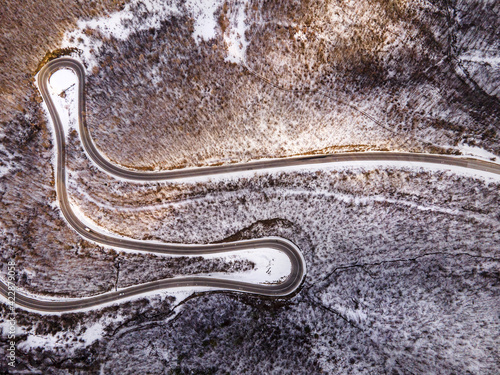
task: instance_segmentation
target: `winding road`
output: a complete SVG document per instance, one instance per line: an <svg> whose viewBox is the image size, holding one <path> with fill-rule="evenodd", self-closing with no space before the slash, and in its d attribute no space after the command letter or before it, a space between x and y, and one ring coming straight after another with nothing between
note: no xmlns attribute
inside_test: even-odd
<svg viewBox="0 0 500 375"><path fill-rule="evenodd" d="M50 76L57 70L64 68L73 70L78 78L78 118L81 141L88 156L100 169L114 176L134 181L160 181L266 169L339 162L378 161L395 161L427 163L468 168L500 175L500 165L480 160L439 155L383 152L352 153L306 156L258 161L253 162L212 167L190 168L157 172L145 172L126 169L110 162L97 150L86 124L85 117L85 71L81 63L74 59L65 57L51 61L42 68L37 77L38 86L48 109L55 131L57 156L56 167L56 187L57 197L61 211L70 226L85 239L107 247L126 249L173 255L202 255L263 248L271 248L286 253L292 265L290 275L281 284L256 284L232 280L198 276L172 278L138 285L117 291L86 298L58 300L50 300L24 295L18 291L16 295L16 305L32 310L52 313L76 311L91 308L133 296L168 288L187 287L214 288L218 290L226 290L251 293L268 296L286 296L296 291L301 284L306 272L306 266L301 251L291 242L282 238L272 237L225 243L197 245L152 242L135 240L88 230L86 225L80 221L71 208L66 187L66 154L65 135L59 115L53 102L48 88ZM7 298L7 285L0 280L0 294Z"/></svg>

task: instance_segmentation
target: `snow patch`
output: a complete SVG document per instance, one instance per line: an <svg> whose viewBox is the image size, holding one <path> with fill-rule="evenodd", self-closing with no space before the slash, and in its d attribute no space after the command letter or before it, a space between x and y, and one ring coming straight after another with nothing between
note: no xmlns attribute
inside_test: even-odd
<svg viewBox="0 0 500 375"><path fill-rule="evenodd" d="M62 43L62 48L73 47L83 51L82 57L88 64L87 68L90 70L97 65L96 57L96 53L103 44L100 38L115 38L121 40L126 40L132 33L152 28L156 29L160 27L162 21L173 15L180 13L176 6L167 1L157 0L134 0L124 6L123 10L115 12L109 15L89 20L82 20L78 21L76 29L70 32L65 33Z"/></svg>
<svg viewBox="0 0 500 375"><path fill-rule="evenodd" d="M359 324L367 319L367 314L363 311L359 309L353 309L343 306L337 304L337 305L334 306L334 310L335 310L344 317L351 322L355 322L355 323Z"/></svg>
<svg viewBox="0 0 500 375"><path fill-rule="evenodd" d="M459 57L460 60L465 61L477 63L487 64L493 67L500 67L500 56L496 55L497 54L488 55L484 53L481 52L483 51L473 51L466 54L461 54Z"/></svg>
<svg viewBox="0 0 500 375"><path fill-rule="evenodd" d="M50 91L50 95L61 121L66 138L72 129L78 130L78 100L77 91L79 83L77 76L72 70L66 69L60 69L51 75L48 86Z"/></svg>
<svg viewBox="0 0 500 375"><path fill-rule="evenodd" d="M9 320L5 320L1 322L0 323L0 332L1 330L0 336L3 337L7 337L10 333L11 321ZM25 333L26 332L25 328L21 326L17 323L15 326L15 335L17 336Z"/></svg>
<svg viewBox="0 0 500 375"><path fill-rule="evenodd" d="M248 42L245 37L246 28L247 26L245 22L246 18L245 13L245 8L246 2L238 6L236 14L230 19L231 23L228 31L224 33L224 40L228 48L228 55L224 60L234 63L240 63L245 62L246 51L248 44Z"/></svg>
<svg viewBox="0 0 500 375"><path fill-rule="evenodd" d="M470 155L478 158L485 159L489 161L497 161L498 159L497 155L494 154L479 147L475 146L471 146L464 144L460 144L459 143L458 148L464 156L465 155Z"/></svg>
<svg viewBox="0 0 500 375"><path fill-rule="evenodd" d="M293 35L294 39L298 41L303 41L303 42L307 41L307 37L306 36L302 31L303 30L300 30Z"/></svg>
<svg viewBox="0 0 500 375"><path fill-rule="evenodd" d="M1 155L0 162L0 178L11 173L15 168L15 161L14 163L12 159L13 159L15 155L10 154L3 145L0 139L0 157Z"/></svg>
<svg viewBox="0 0 500 375"><path fill-rule="evenodd" d="M288 257L282 252L278 250L269 248L257 248L253 250L240 251L223 255L217 254L206 256L204 258L221 258L228 262L248 260L256 264L254 269L249 271L236 273L213 273L206 275L218 278L263 284L273 284L282 282L290 275L292 266Z"/></svg>
<svg viewBox="0 0 500 375"><path fill-rule="evenodd" d="M223 3L223 1L203 0L188 0L186 3L186 8L194 16L194 26L193 37L197 43L200 39L207 41L214 38L216 34L217 21L215 17L215 12Z"/></svg>
<svg viewBox="0 0 500 375"><path fill-rule="evenodd" d="M51 75L49 79L49 87L54 95L59 95L66 90L72 86L78 84L78 79L75 73L71 69L67 69L63 68L58 70Z"/></svg>
<svg viewBox="0 0 500 375"><path fill-rule="evenodd" d="M336 302L332 295L328 293L326 293L321 296L321 302L326 306L327 306L345 319L352 323L359 324L363 323L367 319L368 315L361 307L355 308L350 307L340 303Z"/></svg>
<svg viewBox="0 0 500 375"><path fill-rule="evenodd" d="M94 342L98 340L102 337L104 331L104 327L102 323L98 322L87 329L81 337L84 341L86 345L92 344Z"/></svg>
<svg viewBox="0 0 500 375"><path fill-rule="evenodd" d="M102 338L104 332L104 328L109 325L123 320L123 316L118 314L115 318L105 317L94 323L89 325L76 327L78 328L74 332L82 331L84 332L78 335L73 332L67 331L60 331L54 334L42 335L35 334L33 328L27 335L26 340L18 343L18 347L21 349L30 349L38 347L51 350L58 349L62 349L66 346L68 342L74 342L71 346L71 351L85 347Z"/></svg>

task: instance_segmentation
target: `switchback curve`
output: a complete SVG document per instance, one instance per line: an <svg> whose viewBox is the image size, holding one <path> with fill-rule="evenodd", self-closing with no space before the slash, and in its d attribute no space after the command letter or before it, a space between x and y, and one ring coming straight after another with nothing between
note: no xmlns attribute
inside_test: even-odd
<svg viewBox="0 0 500 375"><path fill-rule="evenodd" d="M460 158L441 155L382 152L350 153L306 156L267 160L213 167L190 168L156 172L145 172L127 169L116 165L107 160L97 149L92 139L85 120L85 70L81 63L74 59L65 57L51 61L40 70L37 79L40 91L48 109L55 131L57 155L56 170L56 191L61 211L71 227L86 239L109 247L175 255L196 255L222 253L231 251L246 250L262 247L275 249L284 252L289 258L292 265L291 273L283 283L270 285L255 284L223 279L194 276L160 280L127 288L119 291L86 298L51 301L37 298L17 293L16 304L27 309L54 313L80 310L90 308L148 292L169 288L194 286L253 293L268 296L284 296L292 293L300 286L306 271L305 261L299 249L290 241L275 237L257 239L218 244L194 245L139 241L87 230L86 225L80 221L71 208L66 188L66 166L65 137L61 121L48 89L49 78L57 70L64 68L73 70L78 78L78 125L83 146L90 159L101 169L114 176L134 181L160 181L264 169L341 162L364 161L397 161L427 163L468 168L500 175L500 165L470 158ZM0 281L0 295L7 296L7 285Z"/></svg>

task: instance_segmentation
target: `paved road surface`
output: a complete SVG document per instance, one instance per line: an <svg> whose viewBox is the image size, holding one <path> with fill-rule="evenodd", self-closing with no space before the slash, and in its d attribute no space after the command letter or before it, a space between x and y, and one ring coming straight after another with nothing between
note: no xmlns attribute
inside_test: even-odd
<svg viewBox="0 0 500 375"><path fill-rule="evenodd" d="M115 292L104 293L93 297L58 301L50 301L27 296L18 292L16 296L16 305L34 310L48 312L60 312L81 310L136 295L167 288L196 286L245 292L268 296L283 296L293 293L300 286L306 271L305 262L299 249L290 241L276 237L264 238L219 244L193 245L139 241L86 230L86 225L80 221L71 208L66 188L66 170L65 138L62 124L49 92L48 81L52 73L62 68L68 68L75 72L79 79L78 106L80 134L83 145L90 158L99 168L112 175L134 181L161 181L265 169L339 162L368 161L396 161L438 164L463 167L500 174L500 165L470 158L460 158L438 155L383 152L350 153L340 154L306 156L259 161L213 167L193 168L156 172L141 172L125 169L108 161L96 148L85 121L85 71L80 62L70 58L60 58L50 62L42 68L38 76L38 85L49 111L55 130L57 155L56 188L60 208L70 226L86 239L108 247L146 251L156 253L179 255L196 255L211 254L259 248L271 248L284 252L289 258L292 265L291 272L287 279L279 284L267 285L257 284L199 276L172 278L134 286ZM7 296L7 286L0 281L0 294Z"/></svg>

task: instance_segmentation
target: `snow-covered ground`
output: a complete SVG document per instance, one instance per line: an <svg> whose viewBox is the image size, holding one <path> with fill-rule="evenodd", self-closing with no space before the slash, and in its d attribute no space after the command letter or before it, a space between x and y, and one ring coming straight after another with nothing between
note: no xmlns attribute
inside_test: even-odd
<svg viewBox="0 0 500 375"><path fill-rule="evenodd" d="M253 270L236 274L224 273L213 273L208 275L217 278L264 284L278 283L284 281L291 271L291 264L289 258L282 252L274 249L266 248L260 248L250 251L242 251L224 254L223 258L227 261L234 261L248 259L256 264ZM218 254L205 257L220 257Z"/></svg>
<svg viewBox="0 0 500 375"><path fill-rule="evenodd" d="M0 162L0 178L8 174L12 171L15 166L15 165L10 159L12 158L8 158L6 157L1 159ZM8 155L3 144L0 143L0 152L5 155Z"/></svg>
<svg viewBox="0 0 500 375"><path fill-rule="evenodd" d="M63 68L58 70L51 75L49 81L50 88L52 89L52 93L59 95L66 90L72 86L77 84L78 82L76 74L70 69Z"/></svg>
<svg viewBox="0 0 500 375"><path fill-rule="evenodd" d="M468 156L472 156L476 158L490 161L499 163L499 159L496 155L481 148L476 146L471 146L464 144L460 144L459 143L458 148L463 155Z"/></svg>
<svg viewBox="0 0 500 375"><path fill-rule="evenodd" d="M78 88L79 83L76 75L71 69L60 69L52 74L49 80L49 87L52 99L60 117L66 138L72 129L78 130Z"/></svg>
<svg viewBox="0 0 500 375"><path fill-rule="evenodd" d="M124 6L123 10L115 12L107 16L89 20L83 20L79 21L76 29L65 34L61 48L77 48L83 52L82 57L86 63L89 72L97 64L96 55L102 46L101 37L125 40L133 33L152 28L157 29L161 26L161 22L168 19L172 16L188 13L194 18L194 24L193 37L195 41L203 40L207 41L215 37L218 24L215 13L225 2L221 0L189 0L183 3L171 1L167 2L159 0L133 0ZM228 18L230 25L228 32L224 34L224 39L227 45L227 61L238 63L244 61L247 43L245 36L245 6L248 1L242 1L236 4L236 13ZM101 34L97 38L95 34Z"/></svg>
<svg viewBox="0 0 500 375"><path fill-rule="evenodd" d="M246 51L248 44L248 42L245 37L247 26L245 23L246 18L244 5L240 5L237 9L237 13L230 17L230 30L224 33L224 37L227 47L228 55L225 60L235 63L240 63L245 62L246 56ZM246 4L245 0L244 4Z"/></svg>
<svg viewBox="0 0 500 375"><path fill-rule="evenodd" d="M81 333L76 336L75 332L60 331L54 334L41 335L36 333L34 329L26 334L28 334L25 340L20 342L18 346L19 350L34 348L41 348L53 350L64 350L65 344L70 341L73 342L70 349L71 351L88 346L97 340L101 339L104 333L104 328L111 324L123 321L124 317L118 314L116 317L105 316L96 322L82 325L79 324L76 330Z"/></svg>

